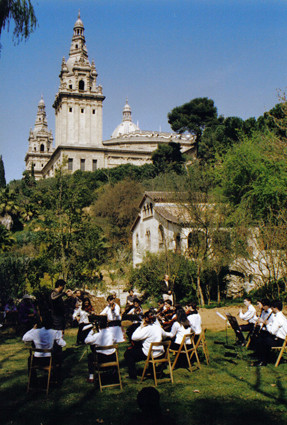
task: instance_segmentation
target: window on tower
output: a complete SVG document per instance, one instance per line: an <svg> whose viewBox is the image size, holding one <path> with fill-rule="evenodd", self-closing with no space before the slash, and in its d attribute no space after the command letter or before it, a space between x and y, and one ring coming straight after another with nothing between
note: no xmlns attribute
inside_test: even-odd
<svg viewBox="0 0 287 425"><path fill-rule="evenodd" d="M69 110L69 112L72 112L72 107L70 107Z"/></svg>
<svg viewBox="0 0 287 425"><path fill-rule="evenodd" d="M93 109L92 112L92 114L95 114L95 109Z"/></svg>
<svg viewBox="0 0 287 425"><path fill-rule="evenodd" d="M85 90L85 84L83 80L80 80L79 83L79 90Z"/></svg>
<svg viewBox="0 0 287 425"><path fill-rule="evenodd" d="M72 84L70 84L69 87L69 89L72 89Z"/></svg>
<svg viewBox="0 0 287 425"><path fill-rule="evenodd" d="M84 113L84 109L82 107L81 112L82 113Z"/></svg>
<svg viewBox="0 0 287 425"><path fill-rule="evenodd" d="M44 152L45 151L45 147L44 144L41 144L40 147L40 152Z"/></svg>

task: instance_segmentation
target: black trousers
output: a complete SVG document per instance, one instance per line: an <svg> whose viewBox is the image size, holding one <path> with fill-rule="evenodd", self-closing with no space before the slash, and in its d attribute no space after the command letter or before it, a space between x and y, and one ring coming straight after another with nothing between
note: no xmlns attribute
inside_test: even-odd
<svg viewBox="0 0 287 425"><path fill-rule="evenodd" d="M147 356L143 353L142 348L143 347L136 345L138 346L129 347L126 351L124 355L125 359L127 363L128 371L130 378L135 379L137 376L136 363L143 360L146 360Z"/></svg>
<svg viewBox="0 0 287 425"><path fill-rule="evenodd" d="M255 351L257 356L260 361L268 363L272 360L271 357L271 347L278 347L282 346L285 340L277 337L276 336L269 333L264 332L264 334L258 336L255 347Z"/></svg>

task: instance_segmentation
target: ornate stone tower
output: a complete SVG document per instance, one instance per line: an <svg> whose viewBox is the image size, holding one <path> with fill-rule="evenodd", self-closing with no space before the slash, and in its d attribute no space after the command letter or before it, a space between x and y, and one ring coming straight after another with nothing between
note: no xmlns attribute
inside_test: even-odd
<svg viewBox="0 0 287 425"><path fill-rule="evenodd" d="M26 170L31 171L33 170L35 178L38 179L42 178L42 170L50 158L52 154L53 150L52 143L53 145L53 139L52 132L48 128L46 116L45 104L43 98L41 98L38 107L37 115L35 124L34 129L30 129L29 140L29 146L28 151L25 157L26 166Z"/></svg>
<svg viewBox="0 0 287 425"><path fill-rule="evenodd" d="M78 18L74 26L74 31L68 60L67 63L63 57L60 75L60 86L53 105L55 109L56 120L55 125L55 142L56 148L59 146L71 146L102 147L102 103L105 98L102 93L102 87L97 85L97 72L95 66L94 61L90 64L85 43L84 26L79 13Z"/></svg>

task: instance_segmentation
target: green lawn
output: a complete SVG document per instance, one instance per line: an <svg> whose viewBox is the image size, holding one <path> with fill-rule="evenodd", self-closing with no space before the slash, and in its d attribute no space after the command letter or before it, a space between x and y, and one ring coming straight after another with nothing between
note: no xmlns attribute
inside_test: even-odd
<svg viewBox="0 0 287 425"><path fill-rule="evenodd" d="M165 382L159 384L158 389L160 393L163 413L168 411L178 425L248 425L280 425L287 424L287 383L286 379L287 365L283 360L277 369L272 364L264 368L251 367L252 360L245 348L236 348L233 344L235 339L230 329L228 336L228 347L225 346L225 332L207 332L207 339L211 360L209 367L203 361L202 368L191 373L184 368L176 369L174 373L175 384ZM87 359L86 355L80 360L84 347L74 347L76 329L66 331L67 346L64 352L63 381L61 388L53 388L47 398L43 392L26 393L27 377L27 350L19 337L1 331L0 338L1 349L0 356L1 366L0 383L1 399L0 424L54 425L95 424L100 423L117 425L128 423L130 418L138 411L136 403L136 394L144 386L154 385L150 378L143 383L130 381L127 377L127 371L124 363L123 354L128 345L124 344L120 346L120 359L124 390L108 388L101 393L90 384L86 384L87 372Z"/></svg>

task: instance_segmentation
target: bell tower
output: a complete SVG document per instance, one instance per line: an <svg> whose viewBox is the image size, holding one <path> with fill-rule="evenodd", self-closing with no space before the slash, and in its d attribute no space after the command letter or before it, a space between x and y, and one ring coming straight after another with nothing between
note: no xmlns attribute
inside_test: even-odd
<svg viewBox="0 0 287 425"><path fill-rule="evenodd" d="M105 98L102 93L102 87L97 84L97 73L94 61L90 64L84 36L84 26L79 13L78 18L74 25L73 34L68 60L66 62L63 57L60 74L60 86L53 105L56 117L55 126L55 143L56 149L58 146L97 147L102 147L102 104Z"/></svg>
<svg viewBox="0 0 287 425"><path fill-rule="evenodd" d="M45 104L42 96L38 105L38 109L34 129L30 129L29 138L29 146L28 151L25 157L26 166L26 170L34 173L36 180L42 178L42 170L50 158L52 154L53 150L53 140L52 131L48 130L47 120L46 115Z"/></svg>

